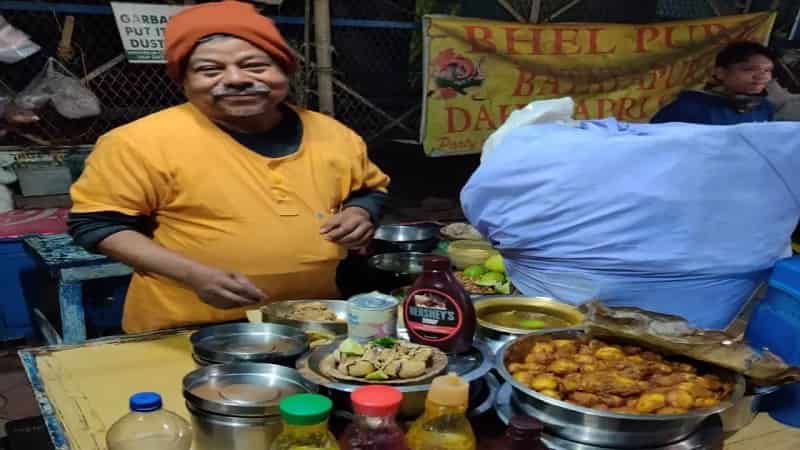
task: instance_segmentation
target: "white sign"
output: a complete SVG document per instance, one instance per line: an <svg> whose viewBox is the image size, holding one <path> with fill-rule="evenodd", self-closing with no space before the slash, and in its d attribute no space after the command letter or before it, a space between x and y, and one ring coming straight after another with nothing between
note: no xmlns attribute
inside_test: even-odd
<svg viewBox="0 0 800 450"><path fill-rule="evenodd" d="M169 18L183 8L183 5L169 5L111 2L116 23L128 61L132 63L164 63L164 31Z"/></svg>

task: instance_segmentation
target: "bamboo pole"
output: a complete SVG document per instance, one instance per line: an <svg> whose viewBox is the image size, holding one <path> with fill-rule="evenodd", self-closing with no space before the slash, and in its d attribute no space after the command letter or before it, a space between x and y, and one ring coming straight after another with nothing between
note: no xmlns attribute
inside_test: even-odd
<svg viewBox="0 0 800 450"><path fill-rule="evenodd" d="M334 104L332 54L331 47L331 31L330 4L329 0L314 0L314 12L316 59L316 66L319 100L319 108L320 112L333 116L335 113Z"/></svg>
<svg viewBox="0 0 800 450"><path fill-rule="evenodd" d="M75 17L71 15L66 17L62 30L61 39L57 49L57 56L63 61L68 63L73 60L75 56L75 52L72 46L72 41L75 23Z"/></svg>

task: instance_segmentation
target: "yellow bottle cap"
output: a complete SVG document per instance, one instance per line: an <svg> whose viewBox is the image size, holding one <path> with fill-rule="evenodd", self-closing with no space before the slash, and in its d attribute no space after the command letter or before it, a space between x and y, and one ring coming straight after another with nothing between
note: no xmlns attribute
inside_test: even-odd
<svg viewBox="0 0 800 450"><path fill-rule="evenodd" d="M449 374L437 377L433 379L430 390L427 396L428 400L440 405L453 407L464 406L468 405L469 395L469 384L460 377L454 372L450 372Z"/></svg>

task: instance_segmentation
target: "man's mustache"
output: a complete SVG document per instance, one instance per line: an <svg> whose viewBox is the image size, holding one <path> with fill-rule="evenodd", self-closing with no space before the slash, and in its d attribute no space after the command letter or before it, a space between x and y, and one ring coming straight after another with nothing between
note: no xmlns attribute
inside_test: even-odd
<svg viewBox="0 0 800 450"><path fill-rule="evenodd" d="M211 94L214 97L220 97L242 95L266 95L271 93L272 89L268 86L264 84L254 84L250 85L237 87L225 85L212 89Z"/></svg>

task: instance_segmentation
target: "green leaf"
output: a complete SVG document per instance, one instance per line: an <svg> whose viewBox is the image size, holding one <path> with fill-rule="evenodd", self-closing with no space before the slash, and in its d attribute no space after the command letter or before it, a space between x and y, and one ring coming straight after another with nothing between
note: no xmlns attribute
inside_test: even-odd
<svg viewBox="0 0 800 450"><path fill-rule="evenodd" d="M398 341L398 340L392 337L383 337L372 340L371 343L378 346L386 348L391 348L395 346Z"/></svg>

